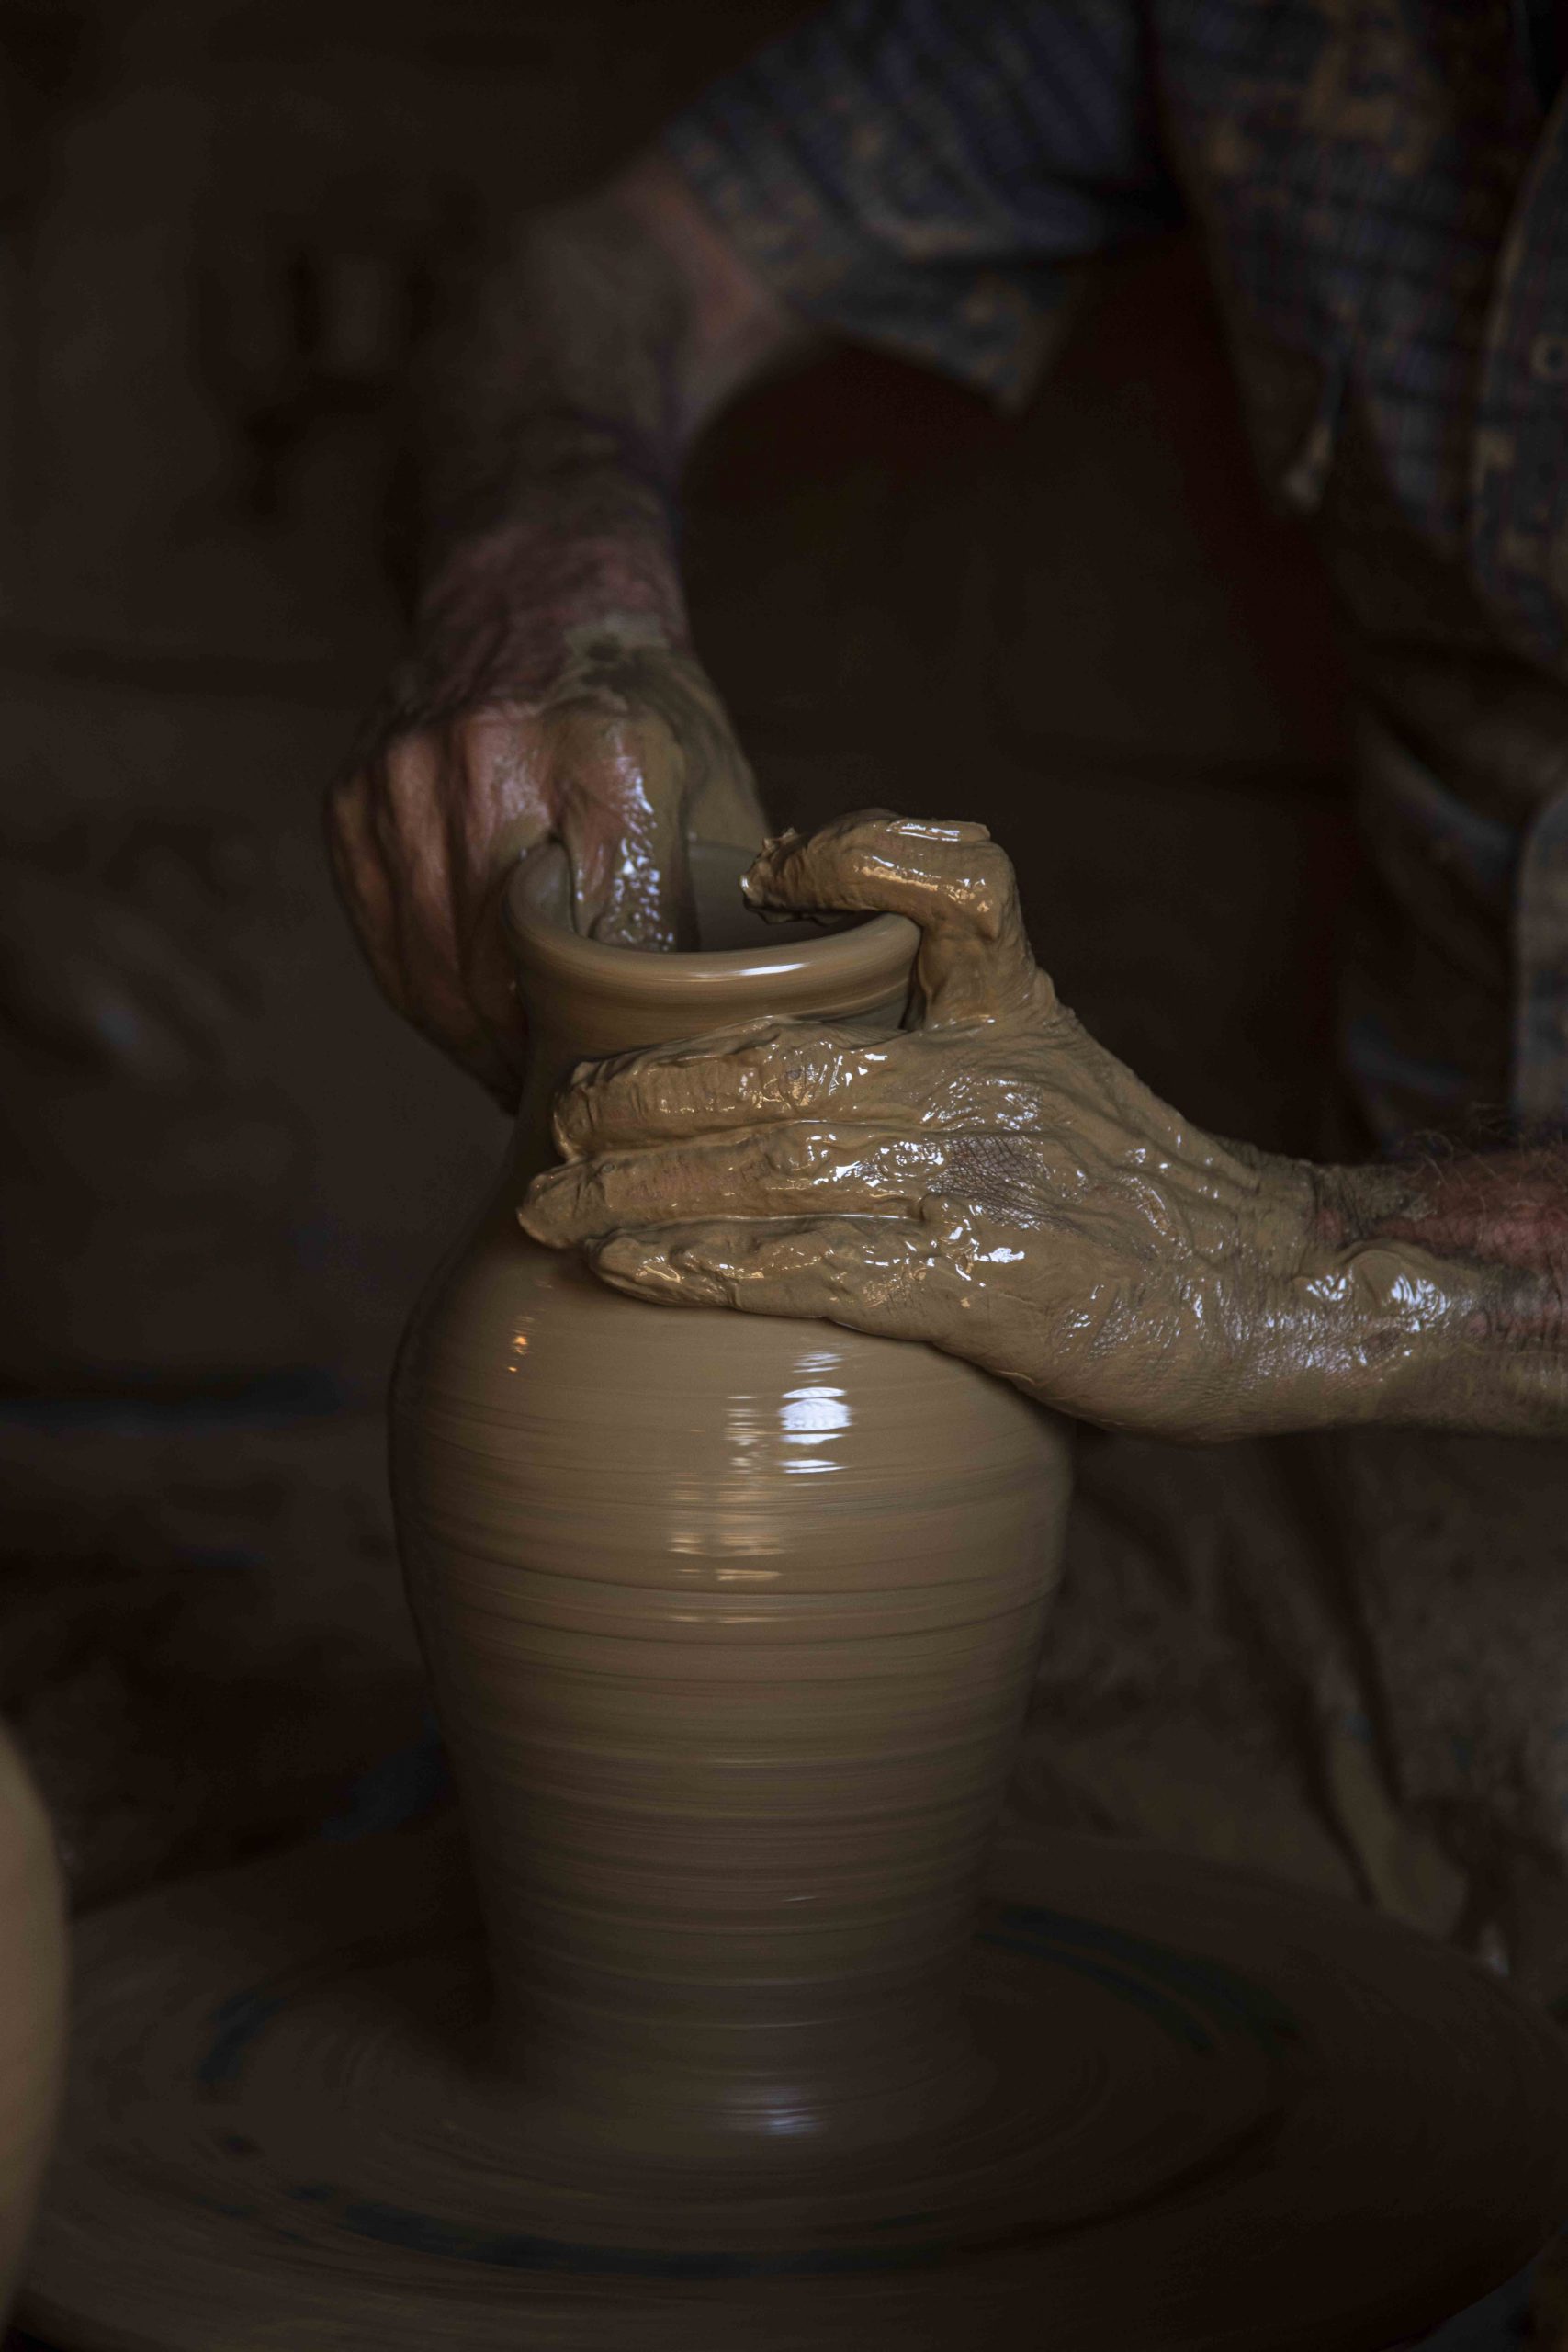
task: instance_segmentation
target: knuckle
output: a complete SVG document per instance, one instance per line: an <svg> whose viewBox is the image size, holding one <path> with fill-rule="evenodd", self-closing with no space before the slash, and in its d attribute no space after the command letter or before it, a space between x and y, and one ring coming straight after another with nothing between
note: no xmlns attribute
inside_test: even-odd
<svg viewBox="0 0 1568 2352"><path fill-rule="evenodd" d="M823 1139L821 1130L804 1125L791 1125L781 1128L768 1138L763 1149L764 1161L773 1173L787 1178L808 1177L816 1172L822 1159Z"/></svg>
<svg viewBox="0 0 1568 2352"><path fill-rule="evenodd" d="M988 940L998 936L1014 898L1014 877L1010 861L997 843L976 844L954 854L952 864L955 893L961 893L977 929Z"/></svg>

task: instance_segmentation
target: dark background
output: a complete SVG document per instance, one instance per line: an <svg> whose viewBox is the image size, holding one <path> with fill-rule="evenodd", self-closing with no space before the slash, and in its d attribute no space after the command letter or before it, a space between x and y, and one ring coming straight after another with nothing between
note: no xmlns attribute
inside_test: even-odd
<svg viewBox="0 0 1568 2352"><path fill-rule="evenodd" d="M430 1786L433 1765L383 1499L379 1396L399 1328L420 1282L481 1188L502 1140L493 1111L379 1005L333 905L320 841L319 797L397 643L398 379L430 294L484 215L586 187L709 74L798 12L773 0L242 0L79 6L11 0L1 16L0 647L7 789L0 805L0 1217L6 1258L0 1327L0 1693L53 1804L78 1891L89 1899L310 1828L382 1819ZM897 363L846 351L748 400L716 433L694 469L688 542L697 633L780 819L804 823L863 802L987 820L1020 863L1039 952L1091 1026L1195 1117L1265 1144L1310 1149L1327 1100L1331 939L1353 855L1343 808L1341 684L1324 595L1305 542L1261 511L1200 267L1179 242L1096 278L1051 385L1021 421ZM1250 1539L1220 1533L1223 1476L1248 1528L1270 1525L1273 1470L1148 1447L1092 1454L1037 1801L1063 1816L1139 1827L1368 1891L1262 1704L1246 1736L1213 1714L1238 1653L1182 1631L1192 1579L1247 1589ZM1149 1706L1176 1652L1193 1663L1184 1712Z"/></svg>

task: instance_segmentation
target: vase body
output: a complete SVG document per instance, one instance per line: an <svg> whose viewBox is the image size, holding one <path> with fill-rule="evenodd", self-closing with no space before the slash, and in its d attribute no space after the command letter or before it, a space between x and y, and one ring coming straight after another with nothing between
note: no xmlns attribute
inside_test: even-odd
<svg viewBox="0 0 1568 2352"><path fill-rule="evenodd" d="M547 893L515 922L539 1071L496 1198L414 1317L395 1380L393 1481L406 1577L457 1773L488 1928L500 2020L518 2080L571 2127L621 2146L748 2156L874 2143L941 2120L980 2090L963 2023L962 1971L987 1845L1007 1778L1056 1570L1069 1476L1066 1428L1008 1386L942 1354L812 1323L644 1305L607 1291L574 1258L529 1242L514 1217L527 1175L545 1159L542 1100L578 1055L665 1041L779 1010L895 1021L907 989L913 930L891 918L799 944L682 956L637 956L552 933Z"/></svg>
<svg viewBox="0 0 1568 2352"><path fill-rule="evenodd" d="M0 1732L0 2327L15 2288L51 2139L62 2085L67 1965L62 1883L51 1825L17 1753Z"/></svg>

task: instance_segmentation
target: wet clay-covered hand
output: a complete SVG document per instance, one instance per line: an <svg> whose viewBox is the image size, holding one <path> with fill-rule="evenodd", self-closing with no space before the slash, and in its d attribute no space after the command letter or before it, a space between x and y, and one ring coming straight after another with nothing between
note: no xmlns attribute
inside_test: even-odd
<svg viewBox="0 0 1568 2352"><path fill-rule="evenodd" d="M883 1037L784 1020L582 1069L558 1108L557 1140L567 1164L536 1179L520 1213L527 1232L556 1246L578 1243L606 1283L653 1301L825 1319L958 1353L1060 1408L1103 1424L1196 1440L1371 1419L1538 1430L1566 1426L1562 1358L1551 1335L1519 1319L1541 1291L1539 1273L1472 1264L1440 1239L1422 1247L1422 1219L1391 1170L1318 1170L1209 1136L1156 1097L1060 1004L1025 939L1010 864L981 826L910 824L874 812L770 844L746 880L747 897L761 910L892 910L922 927L915 1024Z"/></svg>
<svg viewBox="0 0 1568 2352"><path fill-rule="evenodd" d="M582 200L506 225L467 292L446 288L453 313L425 358L419 412L424 521L423 581L409 652L363 752L333 795L329 825L340 890L377 976L398 1008L509 1103L516 1099L526 1047L494 900L517 856L550 834L567 848L578 931L613 944L661 949L694 945L684 849L690 834L753 847L765 828L747 763L692 646L677 558L676 491L686 451L705 422L741 385L810 338L733 248L666 158L651 154Z"/></svg>
<svg viewBox="0 0 1568 2352"><path fill-rule="evenodd" d="M571 865L573 922L582 934L624 945L667 950L694 944L685 849L689 834L754 843L765 828L749 768L710 683L693 656L631 616L579 628L542 675L529 681L525 662L497 678L464 679L480 647L492 656L496 633L471 609L471 585L448 631L462 641L447 661L421 662L440 682L427 688L423 674L391 707L376 741L333 797L331 832L340 889L379 982L396 1006L509 1103L516 1099L525 1049L496 897L517 858L547 836L562 841Z"/></svg>

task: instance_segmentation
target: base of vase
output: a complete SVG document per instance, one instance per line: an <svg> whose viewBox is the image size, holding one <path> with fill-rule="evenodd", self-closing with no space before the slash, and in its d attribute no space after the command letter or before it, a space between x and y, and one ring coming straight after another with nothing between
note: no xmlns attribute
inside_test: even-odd
<svg viewBox="0 0 1568 2352"><path fill-rule="evenodd" d="M23 2308L28 2324L86 2352L502 2352L795 2351L1032 2343L1048 2319L1052 2352L1246 2346L1246 2352L1370 2352L1457 2309L1517 2269L1568 2207L1568 2065L1557 2036L1471 1966L1359 1912L1132 1848L1060 1838L1006 1848L975 1950L969 2018L992 2086L974 2106L889 2149L840 2151L774 2117L773 2131L715 2152L629 2144L613 2120L565 2114L490 2066L484 1962L457 1838L446 1829L310 1850L144 1896L87 1922L79 1935L73 2094Z"/></svg>

